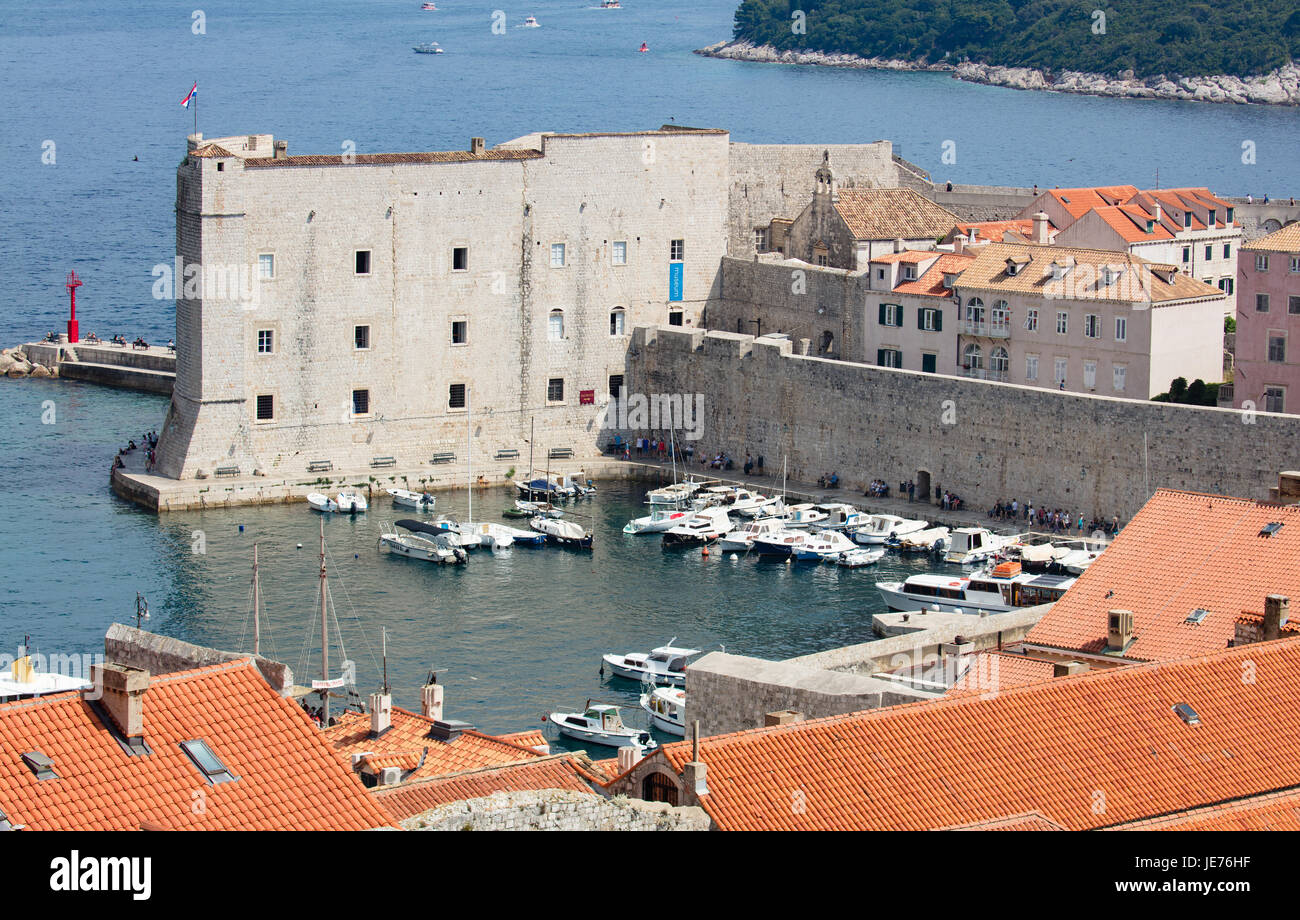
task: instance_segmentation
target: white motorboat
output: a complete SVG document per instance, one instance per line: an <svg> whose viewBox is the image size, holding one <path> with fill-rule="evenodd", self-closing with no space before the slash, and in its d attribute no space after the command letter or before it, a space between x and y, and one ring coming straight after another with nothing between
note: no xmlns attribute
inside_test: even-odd
<svg viewBox="0 0 1300 920"><path fill-rule="evenodd" d="M703 483L693 480L689 480L663 487L647 492L646 499L650 505L661 505L678 506L688 501L700 488Z"/></svg>
<svg viewBox="0 0 1300 920"><path fill-rule="evenodd" d="M555 518L562 517L565 512L552 504L547 502L537 502L522 500L517 500L512 508L504 510L503 514L508 517L530 517L541 516Z"/></svg>
<svg viewBox="0 0 1300 920"><path fill-rule="evenodd" d="M575 474L557 476L557 483L561 489L571 496L587 496L595 494L596 490L594 484L582 472Z"/></svg>
<svg viewBox="0 0 1300 920"><path fill-rule="evenodd" d="M827 562L833 562L841 567L854 568L868 566L876 563L884 556L886 551L883 547L873 547L869 549L859 548L839 553L838 555L825 557Z"/></svg>
<svg viewBox="0 0 1300 920"><path fill-rule="evenodd" d="M758 514L761 509L775 501L746 488L733 486L716 485L704 488L698 491L691 503L699 510L715 507L725 508L729 513L746 514Z"/></svg>
<svg viewBox="0 0 1300 920"><path fill-rule="evenodd" d="M949 536L950 542L945 558L946 562L965 565L975 565L989 560L996 552L1021 540L1021 535L1003 535L995 534L985 528L971 527L953 529Z"/></svg>
<svg viewBox="0 0 1300 920"><path fill-rule="evenodd" d="M341 513L356 513L365 512L368 507L367 501L360 493L348 490L338 492L335 499L337 506L337 510Z"/></svg>
<svg viewBox="0 0 1300 920"><path fill-rule="evenodd" d="M573 496L573 488L562 485L558 480L545 477L538 477L523 481L515 481L514 484L522 500L536 502L544 502L564 499Z"/></svg>
<svg viewBox="0 0 1300 920"><path fill-rule="evenodd" d="M475 525L479 529L481 535L484 527L494 538L501 537L508 537L513 541L513 545L540 546L545 543L545 534L531 530L524 530L497 523L483 523ZM487 546L488 544L485 539L481 544Z"/></svg>
<svg viewBox="0 0 1300 920"><path fill-rule="evenodd" d="M534 16L527 16L522 25L522 27L529 28L536 28L541 26Z"/></svg>
<svg viewBox="0 0 1300 920"><path fill-rule="evenodd" d="M683 522L665 531L663 535L663 546L696 545L712 543L732 529L732 523L724 507L711 507L697 511Z"/></svg>
<svg viewBox="0 0 1300 920"><path fill-rule="evenodd" d="M444 534L452 545L465 549L474 549L484 545L482 538L473 525L457 521L445 515L441 515L435 520L425 524L426 532Z"/></svg>
<svg viewBox="0 0 1300 920"><path fill-rule="evenodd" d="M436 498L429 492L419 493L404 489L390 488L385 491L391 496L395 505L409 508L419 511L433 511L436 504Z"/></svg>
<svg viewBox="0 0 1300 920"><path fill-rule="evenodd" d="M650 692L640 696L640 707L649 714L652 726L666 733L684 737L686 732L685 709L686 702L684 689L673 687L656 687Z"/></svg>
<svg viewBox="0 0 1300 920"><path fill-rule="evenodd" d="M799 504L791 505L785 518L787 528L792 529L806 528L827 519L828 515L810 503L801 503Z"/></svg>
<svg viewBox="0 0 1300 920"><path fill-rule="evenodd" d="M837 530L847 534L865 525L869 522L871 515L852 506L844 503L825 503L816 506L817 509L826 513L826 519L811 525L814 530Z"/></svg>
<svg viewBox="0 0 1300 920"><path fill-rule="evenodd" d="M413 50L417 53L426 54L440 54L444 53L443 49L435 42L428 42L413 46Z"/></svg>
<svg viewBox="0 0 1300 920"><path fill-rule="evenodd" d="M632 746L647 751L657 746L649 731L627 727L622 721L619 707L608 704L593 704L589 703L587 709L581 713L570 713L552 712L548 716L549 721L564 735L577 740L618 748Z"/></svg>
<svg viewBox="0 0 1300 920"><path fill-rule="evenodd" d="M906 519L895 515L885 514L874 514L869 516L865 524L852 532L853 539L858 543L866 545L883 545L892 537L901 538L925 529L928 525L927 521L916 519Z"/></svg>
<svg viewBox="0 0 1300 920"><path fill-rule="evenodd" d="M755 539L753 550L759 555L765 557L788 557L796 561L817 560L851 551L856 548L855 544L840 532L831 530L809 533L804 530L786 530Z"/></svg>
<svg viewBox="0 0 1300 920"><path fill-rule="evenodd" d="M337 503L324 494L312 492L307 495L307 502L312 509L323 513L333 513L339 510Z"/></svg>
<svg viewBox="0 0 1300 920"><path fill-rule="evenodd" d="M486 523L466 523L461 525L463 533L477 536L481 547L492 549L506 549L514 544L513 529L498 524Z"/></svg>
<svg viewBox="0 0 1300 920"><path fill-rule="evenodd" d="M529 523L533 530L544 534L547 542L574 548L590 550L593 544L593 535L575 522L539 516L531 519Z"/></svg>
<svg viewBox="0 0 1300 920"><path fill-rule="evenodd" d="M756 504L737 509L733 509L742 517L757 518L784 517L787 511L782 498L776 495L776 497L766 498Z"/></svg>
<svg viewBox="0 0 1300 920"><path fill-rule="evenodd" d="M894 611L925 609L970 614L1003 612L1020 608L1055 602L1076 582L1072 577L1023 573L1019 563L1003 563L987 573L958 577L939 574L916 574L901 582L879 582L876 586L887 606Z"/></svg>
<svg viewBox="0 0 1300 920"><path fill-rule="evenodd" d="M946 552L951 529L942 525L931 528L917 530L900 537L896 536L888 538L885 545L905 554L929 553L940 550Z"/></svg>
<svg viewBox="0 0 1300 920"><path fill-rule="evenodd" d="M463 564L468 557L464 549L454 545L448 534L422 522L408 519L397 521L395 526L410 531L406 533L397 532L381 533L379 543L384 550L395 554L440 564Z"/></svg>
<svg viewBox="0 0 1300 920"><path fill-rule="evenodd" d="M615 676L637 681L659 684L684 685L687 661L690 657L700 654L700 650L672 646L673 638L668 645L654 649L649 653L629 653L625 655L605 654L602 659L601 674L607 664Z"/></svg>
<svg viewBox="0 0 1300 920"><path fill-rule="evenodd" d="M660 533L688 520L693 513L692 511L663 506L653 508L649 515L629 521L622 530L626 534L637 534Z"/></svg>
<svg viewBox="0 0 1300 920"><path fill-rule="evenodd" d="M760 537L775 534L785 529L785 522L778 518L764 518L759 520L749 522L739 529L730 532L719 538L717 545L723 552L748 552L753 546L755 540Z"/></svg>

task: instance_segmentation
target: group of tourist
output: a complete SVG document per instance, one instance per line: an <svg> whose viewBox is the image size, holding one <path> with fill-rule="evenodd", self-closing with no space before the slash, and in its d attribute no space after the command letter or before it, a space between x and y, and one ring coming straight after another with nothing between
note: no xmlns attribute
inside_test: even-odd
<svg viewBox="0 0 1300 920"><path fill-rule="evenodd" d="M124 466L123 457L139 449L143 448L145 452L146 463L145 472L152 472L156 462L156 449L158 438L157 432L152 430L142 435L139 445L135 439L130 439L126 447L120 449L114 459L113 468L116 469Z"/></svg>
<svg viewBox="0 0 1300 920"><path fill-rule="evenodd" d="M743 469L746 476L750 476L752 472L756 471L759 476L764 475L764 458L760 455L755 462L753 457L747 453Z"/></svg>
<svg viewBox="0 0 1300 920"><path fill-rule="evenodd" d="M867 497L881 498L888 498L890 494L889 486L882 480L877 479L872 481L864 493Z"/></svg>
<svg viewBox="0 0 1300 920"><path fill-rule="evenodd" d="M958 495L947 490L942 490L936 486L935 495L936 499L939 503L942 510L953 511L957 511L964 510L964 500Z"/></svg>
<svg viewBox="0 0 1300 920"><path fill-rule="evenodd" d="M1031 502L1021 504L1016 498L1008 502L1000 500L987 512L989 517L998 520L1014 521L1022 520L1031 525L1056 533L1065 533L1072 529L1078 532L1094 533L1100 531L1112 537L1120 528L1119 520L1117 515L1108 520L1102 516L1095 516L1087 523L1082 512L1075 518L1068 510L1037 507Z"/></svg>

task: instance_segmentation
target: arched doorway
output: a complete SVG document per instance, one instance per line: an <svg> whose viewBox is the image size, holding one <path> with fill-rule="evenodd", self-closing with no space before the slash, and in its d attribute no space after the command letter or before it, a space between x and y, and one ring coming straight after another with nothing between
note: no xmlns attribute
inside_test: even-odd
<svg viewBox="0 0 1300 920"><path fill-rule="evenodd" d="M678 805L678 789L676 783L669 777L659 772L652 772L643 779L642 786L642 800L649 802L664 802L673 806Z"/></svg>
<svg viewBox="0 0 1300 920"><path fill-rule="evenodd" d="M928 503L931 501L931 473L927 470L919 470L916 475L916 494L921 497Z"/></svg>

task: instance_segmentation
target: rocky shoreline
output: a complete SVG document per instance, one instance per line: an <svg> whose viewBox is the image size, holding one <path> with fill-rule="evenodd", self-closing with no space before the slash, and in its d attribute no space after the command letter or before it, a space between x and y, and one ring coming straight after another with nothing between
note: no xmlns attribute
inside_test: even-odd
<svg viewBox="0 0 1300 920"><path fill-rule="evenodd" d="M1032 68L1006 67L966 62L954 65L946 63L926 64L897 59L863 58L856 55L815 51L780 51L769 45L757 45L744 41L723 41L695 51L702 56L744 61L903 71L945 71L964 81L1025 90L1040 90L1126 98L1146 98L1243 104L1300 105L1300 64L1292 62L1266 75L1247 78L1219 76L1168 78L1162 75L1139 80L1130 71L1116 76L1069 71L1049 72Z"/></svg>
<svg viewBox="0 0 1300 920"><path fill-rule="evenodd" d="M0 376L15 378L31 377L42 378L58 377L58 367L48 367L32 361L21 347L0 350Z"/></svg>

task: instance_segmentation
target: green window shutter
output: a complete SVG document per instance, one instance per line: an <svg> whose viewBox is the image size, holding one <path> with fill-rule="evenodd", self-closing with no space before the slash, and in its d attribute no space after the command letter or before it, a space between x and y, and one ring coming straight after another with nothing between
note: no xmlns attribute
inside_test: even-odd
<svg viewBox="0 0 1300 920"><path fill-rule="evenodd" d="M879 306L879 317L878 321L880 325L886 325L886 305L882 302Z"/></svg>
<svg viewBox="0 0 1300 920"><path fill-rule="evenodd" d="M942 331L942 311L937 309L934 312L934 331Z"/></svg>
<svg viewBox="0 0 1300 920"><path fill-rule="evenodd" d="M885 349L877 349L877 366L885 366Z"/></svg>
<svg viewBox="0 0 1300 920"><path fill-rule="evenodd" d="M895 317L896 321L895 325L901 328L904 324L904 309L902 305L895 305L895 309L896 313Z"/></svg>
<svg viewBox="0 0 1300 920"><path fill-rule="evenodd" d="M925 316L927 312L927 308L918 308L917 313L918 329L924 330L925 326Z"/></svg>

